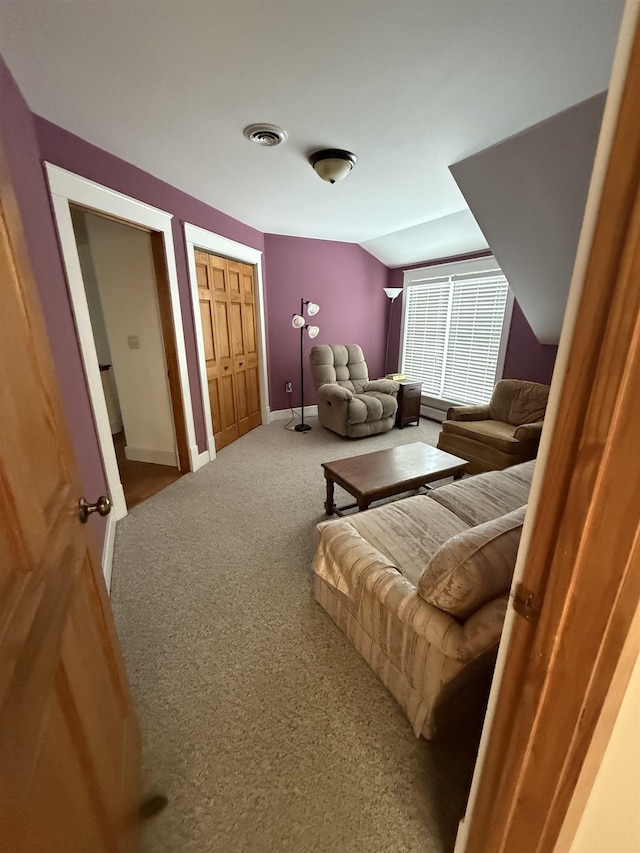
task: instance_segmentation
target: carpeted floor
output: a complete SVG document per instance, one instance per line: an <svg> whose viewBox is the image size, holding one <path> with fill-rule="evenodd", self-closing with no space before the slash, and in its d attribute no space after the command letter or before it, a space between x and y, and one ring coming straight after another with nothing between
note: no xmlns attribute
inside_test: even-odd
<svg viewBox="0 0 640 853"><path fill-rule="evenodd" d="M324 483L320 462L419 440L435 444L440 425L423 419L420 426L352 442L320 428L312 417L313 430L305 435L284 430L284 420L261 426L223 450L212 464L183 478L140 505L118 524L111 597L144 738L145 769L150 789L168 794L169 808L147 825L145 850L157 853L385 853L450 851L464 807L478 735L477 727L464 723L432 744L415 738L403 712L321 608L310 597L310 565L314 549L314 525L323 518Z"/></svg>

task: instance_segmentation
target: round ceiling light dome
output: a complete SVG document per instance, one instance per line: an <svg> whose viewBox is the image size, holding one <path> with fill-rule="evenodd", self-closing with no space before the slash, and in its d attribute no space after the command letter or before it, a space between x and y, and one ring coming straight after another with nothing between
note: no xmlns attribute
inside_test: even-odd
<svg viewBox="0 0 640 853"><path fill-rule="evenodd" d="M309 161L316 172L322 179L332 184L343 179L353 168L357 161L357 156L351 152L341 149L326 149L317 151L310 155Z"/></svg>
<svg viewBox="0 0 640 853"><path fill-rule="evenodd" d="M259 123L247 126L244 130L244 134L246 138L255 143L267 147L272 147L286 141L289 136L284 129L272 124Z"/></svg>

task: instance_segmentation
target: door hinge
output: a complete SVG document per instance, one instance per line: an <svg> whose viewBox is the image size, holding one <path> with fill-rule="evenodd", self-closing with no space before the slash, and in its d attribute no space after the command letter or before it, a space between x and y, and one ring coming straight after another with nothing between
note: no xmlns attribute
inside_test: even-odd
<svg viewBox="0 0 640 853"><path fill-rule="evenodd" d="M536 621L539 615L541 606L541 600L539 595L526 588L522 583L518 583L513 596L513 606L516 612L532 623Z"/></svg>

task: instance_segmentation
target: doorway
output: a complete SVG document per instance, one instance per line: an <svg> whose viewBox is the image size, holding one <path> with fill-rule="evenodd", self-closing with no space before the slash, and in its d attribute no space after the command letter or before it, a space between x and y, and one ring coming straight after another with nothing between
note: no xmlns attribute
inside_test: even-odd
<svg viewBox="0 0 640 853"><path fill-rule="evenodd" d="M157 297L165 352L167 377L170 389L179 469L183 471L196 471L210 460L209 451L199 452L196 438L176 266L171 215L53 165L44 163L64 262L83 364L108 488L113 507L108 526L106 542L112 542L115 531L114 522L127 514L127 506L117 461L82 273L71 213L72 205L143 230L150 237L157 290ZM112 550L105 547L103 569L108 577Z"/></svg>
<svg viewBox="0 0 640 853"><path fill-rule="evenodd" d="M158 285L154 268L152 238L149 231L72 205L71 213L93 335L116 457L127 508L132 508L179 478L184 471L180 467L158 298Z"/></svg>

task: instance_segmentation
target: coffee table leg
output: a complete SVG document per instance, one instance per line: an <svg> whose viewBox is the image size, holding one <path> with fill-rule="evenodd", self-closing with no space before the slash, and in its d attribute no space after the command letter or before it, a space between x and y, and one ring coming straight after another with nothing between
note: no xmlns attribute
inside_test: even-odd
<svg viewBox="0 0 640 853"><path fill-rule="evenodd" d="M455 472L454 476L454 480L458 480L462 478L465 472L465 470L466 466L462 468Z"/></svg>
<svg viewBox="0 0 640 853"><path fill-rule="evenodd" d="M334 496L334 482L328 477L326 477L326 500L324 505L325 507L326 514L330 515L334 514L335 509Z"/></svg>
<svg viewBox="0 0 640 853"><path fill-rule="evenodd" d="M365 511L369 508L370 502L370 500L363 498L359 498L357 501L359 512Z"/></svg>

